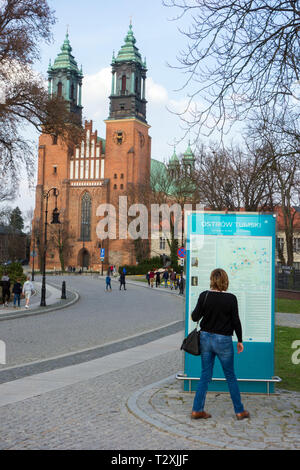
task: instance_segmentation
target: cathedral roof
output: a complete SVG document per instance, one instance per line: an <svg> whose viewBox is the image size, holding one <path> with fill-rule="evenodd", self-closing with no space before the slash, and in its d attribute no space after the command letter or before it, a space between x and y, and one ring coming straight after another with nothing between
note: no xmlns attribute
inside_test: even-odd
<svg viewBox="0 0 300 470"><path fill-rule="evenodd" d="M123 46L121 48L116 58L113 55L113 62L115 63L126 62L131 62L133 61L138 63L146 69L146 65L143 61L141 55L137 47L135 46L136 40L133 33L132 28L132 24L130 24L128 33L127 34L124 40L125 42Z"/></svg>
<svg viewBox="0 0 300 470"><path fill-rule="evenodd" d="M174 150L173 154L170 159L169 162L169 166L173 166L181 164L180 163L177 155L176 152L175 146L174 145Z"/></svg>
<svg viewBox="0 0 300 470"><path fill-rule="evenodd" d="M183 156L183 159L186 160L195 160L195 157L192 150L191 149L190 145L190 141L189 141L187 150L185 152Z"/></svg>
<svg viewBox="0 0 300 470"><path fill-rule="evenodd" d="M67 69L72 70L78 73L78 74L82 74L82 72L78 67L77 63L74 57L71 52L72 52L72 48L70 44L68 32L67 31L66 36L63 44L61 47L61 51L56 58L54 64L51 66L50 64L48 71L52 71L60 69Z"/></svg>

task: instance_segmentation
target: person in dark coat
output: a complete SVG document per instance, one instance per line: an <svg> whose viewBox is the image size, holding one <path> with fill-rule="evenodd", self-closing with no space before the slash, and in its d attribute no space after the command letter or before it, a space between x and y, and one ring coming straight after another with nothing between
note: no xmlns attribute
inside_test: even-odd
<svg viewBox="0 0 300 470"><path fill-rule="evenodd" d="M160 277L160 273L158 270L156 273L156 288L159 287L160 287L161 280Z"/></svg>
<svg viewBox="0 0 300 470"><path fill-rule="evenodd" d="M22 292L22 285L19 278L14 284L12 292L13 292L14 296L14 308L16 308L16 304L18 301L18 307L20 307L20 300Z"/></svg>
<svg viewBox="0 0 300 470"><path fill-rule="evenodd" d="M126 289L125 273L123 271L120 275L120 280L119 278L120 284L120 291L122 287L122 284L125 291Z"/></svg>
<svg viewBox="0 0 300 470"><path fill-rule="evenodd" d="M10 279L7 273L5 272L2 277L1 281L2 289L2 295L3 307L7 306L10 299Z"/></svg>

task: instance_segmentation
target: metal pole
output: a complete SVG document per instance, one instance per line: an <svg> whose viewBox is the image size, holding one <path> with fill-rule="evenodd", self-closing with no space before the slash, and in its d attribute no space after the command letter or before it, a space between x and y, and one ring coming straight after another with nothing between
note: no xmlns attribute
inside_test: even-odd
<svg viewBox="0 0 300 470"><path fill-rule="evenodd" d="M46 199L45 221L44 238L43 260L43 265L42 282L41 299L40 306L46 306L46 255L47 235L47 224L48 204L49 192L44 195Z"/></svg>
<svg viewBox="0 0 300 470"><path fill-rule="evenodd" d="M35 239L33 242L33 249L32 264L32 275L31 277L33 282L34 280L34 267L35 251Z"/></svg>

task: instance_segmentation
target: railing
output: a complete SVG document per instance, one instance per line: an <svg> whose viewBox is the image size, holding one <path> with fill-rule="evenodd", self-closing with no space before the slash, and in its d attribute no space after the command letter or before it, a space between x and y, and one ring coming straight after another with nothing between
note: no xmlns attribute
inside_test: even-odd
<svg viewBox="0 0 300 470"><path fill-rule="evenodd" d="M294 270L288 271L282 270L281 272L277 272L276 275L276 285L277 289L290 290L300 291L300 270L296 270L292 269Z"/></svg>
<svg viewBox="0 0 300 470"><path fill-rule="evenodd" d="M270 383L278 383L282 381L281 377L275 376L271 377L273 378L268 379L238 378L237 379L238 382L262 382L267 383L267 393L269 396L270 392L269 391ZM191 392L191 382L194 381L198 381L201 379L198 377L187 377L187 375L182 373L177 373L176 375L176 379L179 380L185 380L189 381L189 392ZM212 381L226 381L226 378L212 378Z"/></svg>

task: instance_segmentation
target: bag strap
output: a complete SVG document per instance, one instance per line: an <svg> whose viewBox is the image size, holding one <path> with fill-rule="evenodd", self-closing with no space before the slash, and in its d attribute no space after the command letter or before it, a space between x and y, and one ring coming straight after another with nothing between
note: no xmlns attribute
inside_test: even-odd
<svg viewBox="0 0 300 470"><path fill-rule="evenodd" d="M209 291L207 291L206 294L202 308L202 311L204 307L208 296Z"/></svg>

